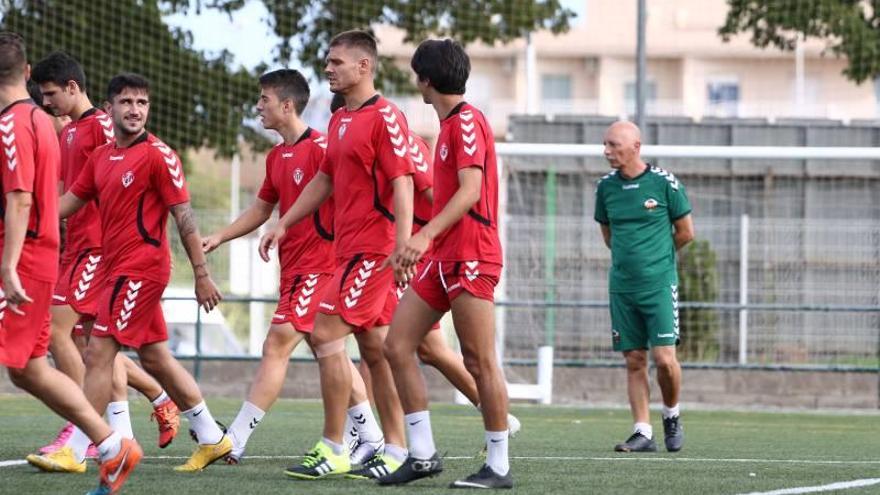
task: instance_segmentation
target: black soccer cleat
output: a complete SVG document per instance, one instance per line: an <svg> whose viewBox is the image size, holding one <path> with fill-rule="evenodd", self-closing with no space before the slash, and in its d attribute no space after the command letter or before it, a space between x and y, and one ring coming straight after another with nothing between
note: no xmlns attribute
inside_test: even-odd
<svg viewBox="0 0 880 495"><path fill-rule="evenodd" d="M684 440L683 426L679 415L671 418L664 418L663 420L665 445L668 452L678 452L682 448Z"/></svg>
<svg viewBox="0 0 880 495"><path fill-rule="evenodd" d="M496 473L488 464L484 464L479 471L461 480L457 480L450 484L450 488L477 489L509 489L513 488L513 480L510 471L503 476Z"/></svg>
<svg viewBox="0 0 880 495"><path fill-rule="evenodd" d="M411 456L408 456L400 467L391 473L377 479L379 485L401 485L427 477L435 476L443 471L442 460L436 452L430 459L418 459Z"/></svg>
<svg viewBox="0 0 880 495"><path fill-rule="evenodd" d="M649 439L640 432L635 432L623 443L616 445L614 449L617 452L655 452L658 450L656 444L653 439Z"/></svg>

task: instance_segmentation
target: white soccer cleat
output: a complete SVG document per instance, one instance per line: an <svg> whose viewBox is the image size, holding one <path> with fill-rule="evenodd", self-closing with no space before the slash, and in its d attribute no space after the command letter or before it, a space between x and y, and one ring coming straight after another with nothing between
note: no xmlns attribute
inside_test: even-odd
<svg viewBox="0 0 880 495"><path fill-rule="evenodd" d="M351 465L362 465L376 455L384 453L384 438L376 442L358 441L356 447L351 451L350 460Z"/></svg>
<svg viewBox="0 0 880 495"><path fill-rule="evenodd" d="M518 432L520 431L522 426L520 421L513 415L508 413L507 417L508 425L509 437L515 437Z"/></svg>

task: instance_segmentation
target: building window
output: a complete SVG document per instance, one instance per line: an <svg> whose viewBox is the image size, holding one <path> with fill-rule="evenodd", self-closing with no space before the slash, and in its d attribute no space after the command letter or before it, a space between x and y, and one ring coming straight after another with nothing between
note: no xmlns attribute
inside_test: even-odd
<svg viewBox="0 0 880 495"><path fill-rule="evenodd" d="M542 76L541 89L542 101L549 102L570 101L572 98L572 79L570 74L544 74Z"/></svg>
<svg viewBox="0 0 880 495"><path fill-rule="evenodd" d="M634 114L636 110L636 81L630 81L625 83L624 91L624 95L627 113L630 114ZM652 113L652 110L657 98L657 87L656 82L652 80L645 81L645 99L646 113Z"/></svg>
<svg viewBox="0 0 880 495"><path fill-rule="evenodd" d="M740 90L738 81L730 78L710 80L707 85L707 110L705 114L718 117L733 117L737 116L739 112Z"/></svg>

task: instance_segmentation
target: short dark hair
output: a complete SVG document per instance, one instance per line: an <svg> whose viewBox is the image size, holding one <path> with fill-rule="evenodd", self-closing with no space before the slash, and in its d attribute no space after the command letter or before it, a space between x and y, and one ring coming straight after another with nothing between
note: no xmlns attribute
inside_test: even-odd
<svg viewBox="0 0 880 495"><path fill-rule="evenodd" d="M86 92L86 78L82 67L76 59L64 52L57 51L49 55L37 63L32 69L31 78L39 84L54 83L61 87L66 86L69 81L75 81L82 91Z"/></svg>
<svg viewBox="0 0 880 495"><path fill-rule="evenodd" d="M5 85L16 83L23 77L27 66L27 55L25 43L22 37L15 33L6 31L0 33L0 84Z"/></svg>
<svg viewBox="0 0 880 495"><path fill-rule="evenodd" d="M298 70L288 69L281 69L264 74L259 78L259 82L262 88L267 89L273 89L281 101L289 99L293 101L297 114L301 115L305 108L310 98L310 91L308 83L304 76Z"/></svg>
<svg viewBox="0 0 880 495"><path fill-rule="evenodd" d="M142 90L148 94L150 91L149 81L143 76L133 73L125 73L114 76L109 82L107 92L107 101L112 103L114 98L126 89L137 89Z"/></svg>
<svg viewBox="0 0 880 495"><path fill-rule="evenodd" d="M343 95L339 93L334 93L332 98L330 107L331 113L335 113L339 109L346 105L345 100Z"/></svg>
<svg viewBox="0 0 880 495"><path fill-rule="evenodd" d="M441 94L464 94L470 71L470 60L463 47L457 42L449 39L443 40L425 40L417 48L411 59L411 67L420 81L426 81Z"/></svg>
<svg viewBox="0 0 880 495"><path fill-rule="evenodd" d="M43 97L38 83L32 79L27 80L27 90L30 97L37 105L42 107Z"/></svg>
<svg viewBox="0 0 880 495"><path fill-rule="evenodd" d="M340 45L359 49L366 52L375 65L378 57L378 52L376 39L368 32L360 30L350 30L338 34L333 37L330 42L328 48L332 48Z"/></svg>

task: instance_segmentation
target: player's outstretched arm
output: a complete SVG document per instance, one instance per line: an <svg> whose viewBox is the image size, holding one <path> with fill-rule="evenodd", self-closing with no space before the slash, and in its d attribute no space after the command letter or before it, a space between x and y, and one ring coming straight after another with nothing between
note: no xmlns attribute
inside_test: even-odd
<svg viewBox="0 0 880 495"><path fill-rule="evenodd" d="M217 232L202 239L202 248L204 253L209 253L224 243L245 235L253 231L267 221L271 215L275 205L258 198L232 223Z"/></svg>
<svg viewBox="0 0 880 495"><path fill-rule="evenodd" d="M692 217L689 213L673 222L674 231L673 240L677 251L692 241L695 235Z"/></svg>
<svg viewBox="0 0 880 495"><path fill-rule="evenodd" d="M64 219L70 216L83 207L87 202L77 196L69 191L60 197L59 204L59 215L60 219Z"/></svg>
<svg viewBox="0 0 880 495"><path fill-rule="evenodd" d="M27 229L33 198L31 193L22 191L10 191L5 195L6 203L6 209L4 217L4 243L0 273L2 273L3 291L12 311L21 314L17 308L18 303L33 302L27 295L22 287L16 270L22 251Z"/></svg>
<svg viewBox="0 0 880 495"><path fill-rule="evenodd" d="M269 261L269 250L274 249L285 234L288 228L316 210L329 198L333 190L333 186L330 176L319 170L311 181L306 186L296 201L280 219L276 226L262 237L259 248L261 258L265 261Z"/></svg>
<svg viewBox="0 0 880 495"><path fill-rule="evenodd" d="M198 303L204 307L206 311L211 311L223 297L211 278L206 262L205 255L202 250L202 244L194 213L189 202L173 205L170 209L177 225L179 234L193 269L195 282L195 291Z"/></svg>
<svg viewBox="0 0 880 495"><path fill-rule="evenodd" d="M414 266L428 249L431 241L462 218L480 199L482 182L482 170L477 167L462 168L458 173L459 188L441 211L433 218L416 234L409 240L403 253L404 262Z"/></svg>

